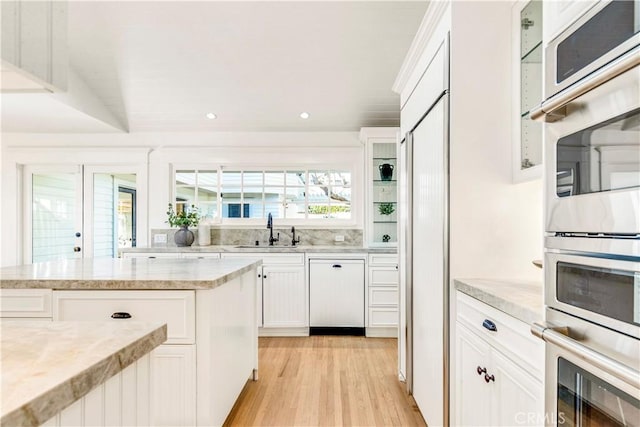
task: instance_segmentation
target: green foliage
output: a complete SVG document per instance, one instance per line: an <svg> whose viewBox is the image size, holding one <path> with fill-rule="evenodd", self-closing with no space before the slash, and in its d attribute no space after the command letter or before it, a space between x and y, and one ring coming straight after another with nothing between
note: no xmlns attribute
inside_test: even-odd
<svg viewBox="0 0 640 427"><path fill-rule="evenodd" d="M380 203L378 207L380 215L391 215L395 210L393 203Z"/></svg>
<svg viewBox="0 0 640 427"><path fill-rule="evenodd" d="M181 210L176 213L172 204L169 203L167 212L168 220L164 221L172 227L181 227L185 226L189 227L193 227L197 226L200 220L200 216L197 208L193 205L190 207L185 207L185 209Z"/></svg>
<svg viewBox="0 0 640 427"><path fill-rule="evenodd" d="M308 214L324 214L344 212L349 212L351 207L347 206L342 206L334 205L330 206L324 205L309 205L308 208Z"/></svg>

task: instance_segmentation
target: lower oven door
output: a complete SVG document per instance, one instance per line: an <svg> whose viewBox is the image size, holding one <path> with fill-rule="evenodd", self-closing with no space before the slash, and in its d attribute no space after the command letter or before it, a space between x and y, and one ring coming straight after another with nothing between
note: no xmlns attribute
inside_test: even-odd
<svg viewBox="0 0 640 427"><path fill-rule="evenodd" d="M584 427L595 426L640 426L640 373L637 369L640 365L640 340L635 339L583 321L568 315L547 308L547 325L563 325L563 328L545 330L539 334L546 342L545 425L576 426ZM568 337L558 331L563 329L568 327Z"/></svg>

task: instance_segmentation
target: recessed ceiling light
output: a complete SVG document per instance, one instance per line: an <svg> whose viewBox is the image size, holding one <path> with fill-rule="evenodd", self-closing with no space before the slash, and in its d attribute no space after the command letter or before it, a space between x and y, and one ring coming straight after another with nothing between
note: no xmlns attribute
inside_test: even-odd
<svg viewBox="0 0 640 427"><path fill-rule="evenodd" d="M211 119L215 119L217 118L216 114L210 112L206 114L206 118Z"/></svg>
<svg viewBox="0 0 640 427"><path fill-rule="evenodd" d="M302 119L308 119L310 116L311 115L307 112L303 112L299 114Z"/></svg>

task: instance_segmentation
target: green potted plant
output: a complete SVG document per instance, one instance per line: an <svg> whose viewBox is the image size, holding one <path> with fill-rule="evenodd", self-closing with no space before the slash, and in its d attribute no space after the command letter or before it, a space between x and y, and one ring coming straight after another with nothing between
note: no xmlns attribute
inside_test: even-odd
<svg viewBox="0 0 640 427"><path fill-rule="evenodd" d="M380 203L378 207L379 213L382 215L390 215L395 211L394 204L389 202L383 202L385 203Z"/></svg>
<svg viewBox="0 0 640 427"><path fill-rule="evenodd" d="M192 231L187 228L197 226L200 220L200 216L197 208L193 204L189 207L185 207L181 210L175 211L172 203L169 203L167 212L168 220L166 222L172 227L179 227L181 228L174 233L174 240L177 246L182 247L186 247L191 246L195 239L195 237Z"/></svg>

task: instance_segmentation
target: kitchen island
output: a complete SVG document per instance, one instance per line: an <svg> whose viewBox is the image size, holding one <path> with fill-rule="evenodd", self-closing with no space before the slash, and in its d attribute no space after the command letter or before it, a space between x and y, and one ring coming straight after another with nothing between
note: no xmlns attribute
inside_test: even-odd
<svg viewBox="0 0 640 427"><path fill-rule="evenodd" d="M103 424L106 420L102 417L105 411L116 412L122 417L122 406L126 407L123 423L148 420L148 407L143 401L149 396L139 393L127 394L118 390L111 394L106 408L103 400L105 383L113 377L118 384L124 378L130 378L139 371L137 364L148 361L148 353L166 340L166 325L135 322L118 323L114 322L56 322L26 321L18 322L4 321L1 327L2 364L1 369L2 382L1 417L0 424L4 426L51 425L66 425L74 416L74 410L62 411L76 402L86 405L85 397L94 401L94 394L102 404L97 410L80 420L80 424Z"/></svg>
<svg viewBox="0 0 640 427"><path fill-rule="evenodd" d="M61 321L126 322L130 320L167 323L167 341L152 352L150 360L151 393L150 400L150 425L167 425L211 426L222 424L248 379L257 379L258 356L256 306L256 271L262 260L251 258L229 259L80 259L0 268L0 280L2 307L1 316L25 319L35 312L41 318Z"/></svg>

